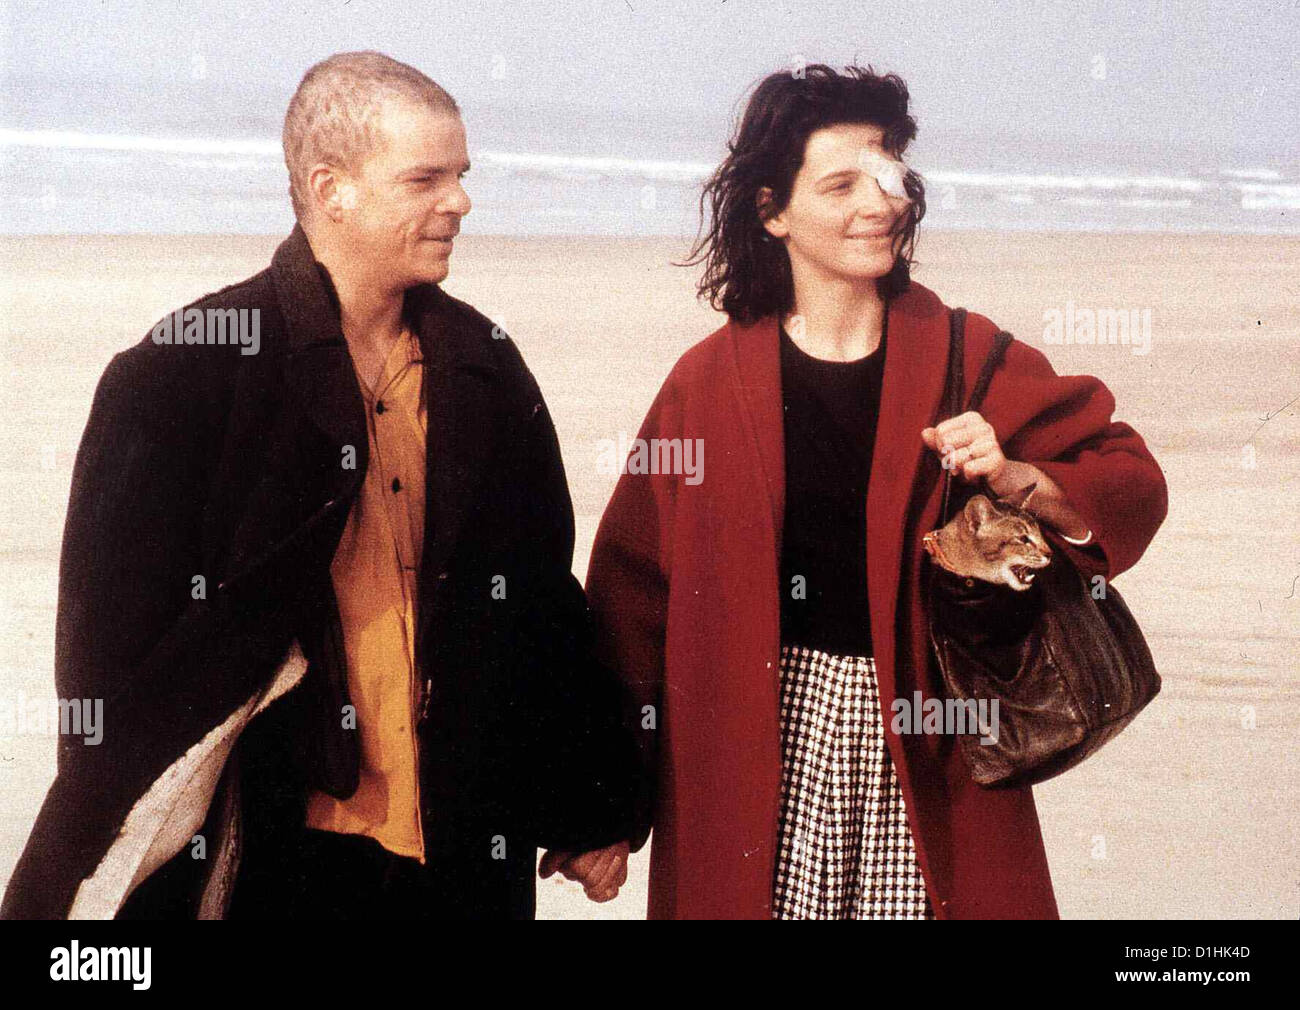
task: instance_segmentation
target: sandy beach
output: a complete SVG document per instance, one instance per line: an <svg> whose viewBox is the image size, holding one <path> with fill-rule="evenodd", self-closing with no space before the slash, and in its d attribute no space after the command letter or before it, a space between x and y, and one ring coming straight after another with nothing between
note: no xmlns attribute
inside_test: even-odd
<svg viewBox="0 0 1300 1010"><path fill-rule="evenodd" d="M1097 374L1116 395L1116 416L1143 434L1170 482L1170 516L1142 562L1116 582L1144 628L1165 682L1161 696L1123 735L1087 763L1035 790L1058 902L1065 918L1291 918L1300 910L1300 470L1300 239L1267 236L956 233L923 232L915 277L950 303L979 311L1048 355L1059 372ZM5 368L0 414L6 435L0 459L0 693L51 698L58 553L74 456L98 377L112 354L138 341L164 312L264 268L281 237L161 236L0 238L0 352ZM600 440L634 436L644 413L676 358L722 321L693 297L698 269L674 267L690 246L686 240L574 238L506 239L467 235L458 239L447 289L493 317L517 341L542 388L558 428L577 516L575 571L582 578L595 528L616 479L598 466ZM7 880L54 771L54 739L22 734L0 740L0 881ZM1045 314L1085 309L1150 311L1150 345L1050 346L1044 342ZM649 847L633 857L630 880L616 901L591 905L575 883L539 883L540 918L641 918L646 904Z"/></svg>

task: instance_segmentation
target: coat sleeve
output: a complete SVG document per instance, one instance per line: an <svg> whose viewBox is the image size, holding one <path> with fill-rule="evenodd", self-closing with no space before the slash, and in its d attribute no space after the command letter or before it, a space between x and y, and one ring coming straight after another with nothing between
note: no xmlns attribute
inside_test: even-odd
<svg viewBox="0 0 1300 1010"><path fill-rule="evenodd" d="M201 520L205 492L200 428L189 420L197 396L190 373L167 348L139 347L117 354L101 378L75 462L61 552L55 662L56 683L60 697L108 697L128 687L128 672L141 665L195 598L193 578L202 573Z"/></svg>
<svg viewBox="0 0 1300 1010"><path fill-rule="evenodd" d="M180 630L182 613L192 607L191 578L200 571L199 515L204 501L198 429L189 420L196 393L175 349L140 346L116 355L100 379L75 461L61 551L55 650L55 687L60 699L94 699L103 703L102 739L93 746L77 735L59 735L56 777L9 883L0 918L66 917L78 884L89 875L123 823L129 804L146 784L127 780L127 766L143 768L117 716L147 659Z"/></svg>
<svg viewBox="0 0 1300 1010"><path fill-rule="evenodd" d="M614 674L594 657L592 623L583 587L571 572L575 533L573 511L557 435L536 380L526 371L526 422L532 435L524 454L533 468L528 541L536 552L529 564L535 584L527 622L530 648L546 669L546 696L530 707L539 717L526 719L525 724L541 723L532 786L536 843L549 849L583 852L629 839L639 770L633 738L622 720L619 686Z"/></svg>
<svg viewBox="0 0 1300 1010"><path fill-rule="evenodd" d="M1006 350L1005 366L996 370L985 399L985 416L996 429L1006 458L1033 464L1059 484L1071 506L1084 518L1093 534L1093 544L1080 550L1054 538L1085 574L1113 578L1137 563L1167 514L1167 487L1164 475L1142 438L1130 425L1113 420L1114 398L1108 388L1094 376L1058 376L1043 353L1016 339Z"/></svg>
<svg viewBox="0 0 1300 1010"><path fill-rule="evenodd" d="M636 738L641 769L632 842L633 852L643 847L651 830L654 814L658 732L663 710L662 703L675 481L670 475L622 473L596 534L588 571L587 590L594 617L597 654L603 664L616 671L622 684L624 719ZM647 414L637 437L643 439L680 437L680 412L674 378L671 374Z"/></svg>

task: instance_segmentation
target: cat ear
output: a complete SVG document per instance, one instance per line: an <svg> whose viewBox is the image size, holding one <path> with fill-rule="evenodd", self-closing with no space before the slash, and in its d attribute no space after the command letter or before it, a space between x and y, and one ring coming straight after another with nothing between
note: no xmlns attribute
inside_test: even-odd
<svg viewBox="0 0 1300 1010"><path fill-rule="evenodd" d="M970 529L974 531L984 522L996 513L995 505L983 494L976 494L968 501L963 511L965 519Z"/></svg>
<svg viewBox="0 0 1300 1010"><path fill-rule="evenodd" d="M1037 483L1036 481L1009 495L999 499L999 502L1008 504L1016 508L1023 509L1027 508L1029 502L1033 495L1036 488Z"/></svg>

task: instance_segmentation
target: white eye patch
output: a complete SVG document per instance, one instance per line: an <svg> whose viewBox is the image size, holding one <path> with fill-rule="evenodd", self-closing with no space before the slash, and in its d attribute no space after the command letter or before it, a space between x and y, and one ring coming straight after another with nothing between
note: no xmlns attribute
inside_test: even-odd
<svg viewBox="0 0 1300 1010"><path fill-rule="evenodd" d="M906 165L869 148L863 148L858 152L858 167L874 177L883 192L894 198L910 200L905 185L905 178L908 170Z"/></svg>

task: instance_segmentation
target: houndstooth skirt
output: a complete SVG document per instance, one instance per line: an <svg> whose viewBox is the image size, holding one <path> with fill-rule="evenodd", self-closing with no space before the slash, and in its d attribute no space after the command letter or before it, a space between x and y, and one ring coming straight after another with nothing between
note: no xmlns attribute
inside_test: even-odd
<svg viewBox="0 0 1300 1010"><path fill-rule="evenodd" d="M886 745L873 658L834 655L788 644L782 647L780 712L783 758L780 834L774 882L773 917L783 919L934 919L907 820L903 796Z"/></svg>

